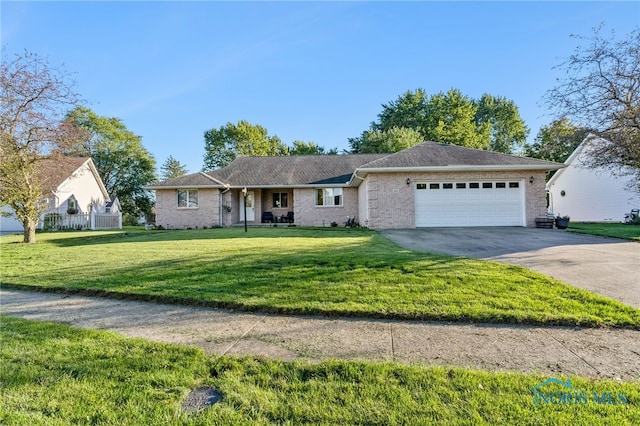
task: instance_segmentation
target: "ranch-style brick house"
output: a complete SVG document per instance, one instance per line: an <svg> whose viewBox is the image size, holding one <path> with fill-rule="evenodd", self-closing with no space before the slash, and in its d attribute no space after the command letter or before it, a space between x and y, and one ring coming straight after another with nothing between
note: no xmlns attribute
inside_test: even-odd
<svg viewBox="0 0 640 426"><path fill-rule="evenodd" d="M426 142L393 154L316 155L310 156L239 157L226 167L214 171L196 173L157 183L146 187L156 192L156 224L169 229L199 228L217 226L230 226L245 222L243 188L247 195L247 223L259 223L265 220L288 221L300 226L329 226L334 222L342 226L351 217L360 225L374 229L452 226L534 226L536 217L546 215L545 174L565 166L557 163L433 142Z"/></svg>

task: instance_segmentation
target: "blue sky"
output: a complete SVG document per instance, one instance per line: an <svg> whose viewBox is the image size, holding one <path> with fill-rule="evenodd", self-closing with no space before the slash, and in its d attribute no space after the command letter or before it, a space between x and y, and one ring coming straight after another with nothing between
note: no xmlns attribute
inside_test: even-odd
<svg viewBox="0 0 640 426"><path fill-rule="evenodd" d="M75 73L78 91L98 115L121 118L129 129L142 137L143 143L161 165L171 154L194 172L201 169L204 150L203 132L242 119L261 125L290 145L294 140L313 141L326 148L347 149L347 138L360 135L381 110L381 104L394 100L403 92L421 87L431 94L456 88L474 99L485 93L514 100L531 131L529 140L533 140L540 126L552 121L539 101L560 74L551 68L572 53L578 42L571 34L590 36L592 29L603 22L606 31L615 30L620 36L640 25L640 2L191 2L4 2L0 3L2 56L26 50L47 56L53 65L63 64L67 70Z"/></svg>

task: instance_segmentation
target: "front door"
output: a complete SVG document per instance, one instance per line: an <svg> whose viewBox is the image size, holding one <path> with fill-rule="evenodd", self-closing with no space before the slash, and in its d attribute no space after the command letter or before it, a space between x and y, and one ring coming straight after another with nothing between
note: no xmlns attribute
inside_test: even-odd
<svg viewBox="0 0 640 426"><path fill-rule="evenodd" d="M246 217L247 221L255 221L254 191L247 191L246 202ZM244 213L245 215L244 202L242 194L240 194L240 202L239 206L240 216L240 222L244 222L245 218Z"/></svg>

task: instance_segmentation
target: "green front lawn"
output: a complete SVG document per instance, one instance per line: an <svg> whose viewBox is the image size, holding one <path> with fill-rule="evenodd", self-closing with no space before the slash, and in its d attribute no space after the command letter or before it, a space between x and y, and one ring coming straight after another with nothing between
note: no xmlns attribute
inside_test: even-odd
<svg viewBox="0 0 640 426"><path fill-rule="evenodd" d="M68 326L35 322L0 316L0 384L0 423L4 425L171 425L358 424L464 425L497 424L553 425L557 424L620 425L640 424L640 384L557 376L562 381L571 380L572 393L584 393L580 404L534 403L533 388L551 377L510 373L490 373L458 368L407 366L390 363L331 361L315 364L298 362L290 363L254 358L208 357L199 349L127 339L111 333L74 329ZM189 391L201 386L213 387L222 393L223 399L217 404L197 414L185 414L180 407ZM543 388L544 392L564 392L566 388L553 384ZM610 391L612 404L597 403L594 391L600 400Z"/></svg>
<svg viewBox="0 0 640 426"><path fill-rule="evenodd" d="M640 327L640 310L575 288L520 267L477 260L419 253L400 248L374 231L350 229L253 228L247 234L241 229L221 229L178 231L63 232L39 234L37 245L18 244L19 237L2 237L1 242L0 278L2 283L44 289L61 289L92 294L111 294L176 303L198 304L268 312L508 323L561 324L567 325Z"/></svg>
<svg viewBox="0 0 640 426"><path fill-rule="evenodd" d="M609 237L626 239L640 241L640 225L633 225L618 223L576 223L570 222L568 230L575 232Z"/></svg>

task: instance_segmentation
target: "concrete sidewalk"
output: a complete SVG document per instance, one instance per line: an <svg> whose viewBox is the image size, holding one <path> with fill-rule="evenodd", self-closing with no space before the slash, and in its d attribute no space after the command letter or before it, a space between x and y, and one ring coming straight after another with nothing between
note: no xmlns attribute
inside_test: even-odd
<svg viewBox="0 0 640 426"><path fill-rule="evenodd" d="M536 372L545 375L559 374L640 380L640 331L629 330L422 322L269 315L193 307L1 289L0 294L0 313L7 315L29 319L64 323L76 327L106 330L132 337L139 337L156 341L197 346L212 354L243 355L258 355L285 360L362 359L431 365L461 366L496 371Z"/></svg>

